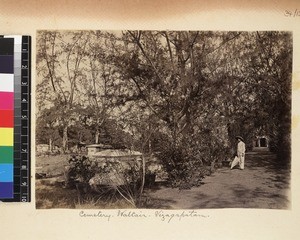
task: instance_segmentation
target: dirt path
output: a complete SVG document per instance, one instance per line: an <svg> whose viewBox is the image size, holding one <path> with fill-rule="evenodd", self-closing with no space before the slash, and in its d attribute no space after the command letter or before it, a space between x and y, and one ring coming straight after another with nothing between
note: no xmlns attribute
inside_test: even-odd
<svg viewBox="0 0 300 240"><path fill-rule="evenodd" d="M279 166L276 162L275 156L267 152L253 152L246 155L245 166L244 170L235 169L231 170L226 167L219 169L214 173L203 180L203 185L199 187L188 190L181 190L169 188L162 186L155 190L148 192L149 196L149 208L180 209L191 209L214 208L256 208L279 209L286 209L290 207L290 170L286 167Z"/></svg>

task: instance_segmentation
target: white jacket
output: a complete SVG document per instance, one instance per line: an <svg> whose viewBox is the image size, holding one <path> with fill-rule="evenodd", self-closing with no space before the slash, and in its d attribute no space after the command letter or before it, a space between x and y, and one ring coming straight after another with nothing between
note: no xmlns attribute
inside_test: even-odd
<svg viewBox="0 0 300 240"><path fill-rule="evenodd" d="M237 146L237 153L238 157L243 157L245 154L245 143L241 141L240 141Z"/></svg>

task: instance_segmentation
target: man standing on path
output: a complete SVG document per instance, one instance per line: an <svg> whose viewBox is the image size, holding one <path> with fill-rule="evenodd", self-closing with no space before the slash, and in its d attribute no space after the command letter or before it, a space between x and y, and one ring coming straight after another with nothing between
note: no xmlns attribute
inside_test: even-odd
<svg viewBox="0 0 300 240"><path fill-rule="evenodd" d="M236 138L238 142L237 147L237 155L234 159L231 165L231 169L239 163L239 168L243 170L244 169L245 153L245 145L244 140L241 136L237 136Z"/></svg>

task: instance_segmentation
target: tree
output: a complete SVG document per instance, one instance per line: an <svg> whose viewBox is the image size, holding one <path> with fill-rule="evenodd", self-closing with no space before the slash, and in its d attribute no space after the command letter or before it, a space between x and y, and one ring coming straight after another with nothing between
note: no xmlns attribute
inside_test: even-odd
<svg viewBox="0 0 300 240"><path fill-rule="evenodd" d="M95 130L95 143L99 143L100 139L101 131L103 131L103 125L108 118L109 118L110 112L114 110L113 98L115 100L115 95L114 82L117 78L113 66L110 62L110 53L115 50L112 48L113 42L113 38L111 33L98 31L90 31L90 37L88 45L86 49L86 63L82 70L86 74L80 80L80 96L83 111L80 113L89 119L89 126Z"/></svg>
<svg viewBox="0 0 300 240"><path fill-rule="evenodd" d="M236 135L243 134L247 141L247 146L251 146L253 137L260 134L265 134L270 136L279 153L281 149L287 149L285 156L290 152L290 128L292 48L291 34L287 32L228 32L168 31L135 31L113 32L96 31L54 32L40 31L38 38L37 66L39 79L38 90L38 105L41 114L48 109L56 109L56 119L62 131L63 147L67 149L68 137L81 139L84 132L93 134L94 142L100 142L102 134L106 134L114 146L123 146L150 154L158 151L171 177L188 182L191 176L205 165L214 166L216 162L224 160L229 152L229 148L233 148Z"/></svg>
<svg viewBox="0 0 300 240"><path fill-rule="evenodd" d="M81 67L85 56L85 49L89 40L89 32L68 32L62 33L54 31L40 31L38 37L37 68L38 74L42 80L37 86L38 97L38 103L41 108L48 105L52 106L54 104L58 105L61 112L60 114L60 123L63 128L62 145L64 152L68 150L68 129L74 117L74 110L78 102L76 98L78 91L78 81L83 75Z"/></svg>
<svg viewBox="0 0 300 240"><path fill-rule="evenodd" d="M122 42L124 50L115 55L114 63L119 71L120 81L118 82L119 88L122 92L119 96L127 107L131 106L131 112L139 116L139 112L145 116L144 119L152 119L151 121L147 120L142 120L153 125L157 125L160 132L164 132L168 136L171 152L178 152L183 151L184 143L191 136L195 134L196 129L201 133L206 131L203 127L195 128L193 126L202 124L205 117L215 117L215 114L210 114L211 102L214 98L211 94L216 87L215 75L215 71L209 71L207 66L212 60L209 55L221 48L225 47L228 43L238 37L240 33L218 33L214 34L210 32L157 32L127 31L119 41ZM171 166L181 165L183 160L175 156L166 160L172 162ZM217 62L215 68L222 64ZM192 158L192 153L187 155ZM144 131L148 127L143 127Z"/></svg>
<svg viewBox="0 0 300 240"><path fill-rule="evenodd" d="M52 152L53 150L53 146L56 142L57 145L61 140L58 130L59 124L57 120L57 112L52 108L48 109L46 109L41 113L37 119L36 127L36 138L38 143L42 143L50 145L49 146L49 151Z"/></svg>

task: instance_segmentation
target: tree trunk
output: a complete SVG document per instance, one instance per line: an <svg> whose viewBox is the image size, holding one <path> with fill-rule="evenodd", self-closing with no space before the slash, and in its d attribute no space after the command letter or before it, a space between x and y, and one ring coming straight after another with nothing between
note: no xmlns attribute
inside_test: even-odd
<svg viewBox="0 0 300 240"><path fill-rule="evenodd" d="M83 136L82 132L80 132L79 137L79 142L82 143L83 141L82 142Z"/></svg>
<svg viewBox="0 0 300 240"><path fill-rule="evenodd" d="M52 143L53 143L51 136L49 139L49 151L52 152L53 151L53 147Z"/></svg>
<svg viewBox="0 0 300 240"><path fill-rule="evenodd" d="M97 128L95 135L95 143L98 144L99 142L100 133L98 129Z"/></svg>
<svg viewBox="0 0 300 240"><path fill-rule="evenodd" d="M278 153L279 161L282 161L281 162L289 165L290 164L291 156L291 119L290 106L287 104L281 101L278 105L279 105L278 109L281 109L281 113L279 115L278 143Z"/></svg>
<svg viewBox="0 0 300 240"><path fill-rule="evenodd" d="M141 181L142 180L139 194L138 201L138 206L140 206L142 199L144 189L145 183L146 168L146 164L144 154L142 156L142 177Z"/></svg>
<svg viewBox="0 0 300 240"><path fill-rule="evenodd" d="M66 126L68 125L64 126L63 131L63 137L62 141L63 147L63 151L65 154L68 150L68 126Z"/></svg>
<svg viewBox="0 0 300 240"><path fill-rule="evenodd" d="M148 151L150 155L152 152L152 146L151 141L149 138L148 145Z"/></svg>

